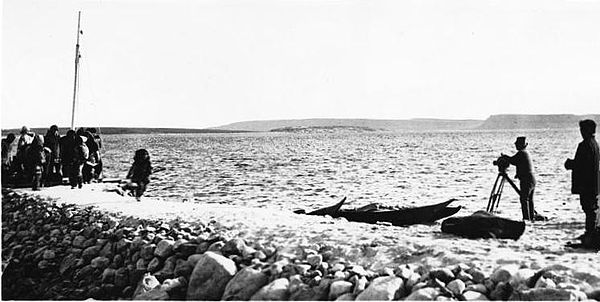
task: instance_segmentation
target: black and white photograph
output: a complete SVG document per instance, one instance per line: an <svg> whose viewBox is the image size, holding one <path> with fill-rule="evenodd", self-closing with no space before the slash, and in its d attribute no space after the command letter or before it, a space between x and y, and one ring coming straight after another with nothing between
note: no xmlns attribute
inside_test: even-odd
<svg viewBox="0 0 600 302"><path fill-rule="evenodd" d="M600 153L596 137L600 120L600 0L1 0L1 44L0 119L2 142L1 300L260 300L293 301L410 300L453 301L600 301Z"/></svg>

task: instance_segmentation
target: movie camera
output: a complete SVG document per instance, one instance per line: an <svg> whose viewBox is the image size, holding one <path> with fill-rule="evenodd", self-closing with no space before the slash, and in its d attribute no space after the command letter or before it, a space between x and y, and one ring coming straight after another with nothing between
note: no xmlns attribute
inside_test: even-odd
<svg viewBox="0 0 600 302"><path fill-rule="evenodd" d="M497 210L504 186L507 181L520 196L520 191L513 181L510 179L506 173L506 171L510 165L509 159L506 155L502 155L492 162L494 165L498 167L498 174L491 192L486 211L492 213Z"/></svg>
<svg viewBox="0 0 600 302"><path fill-rule="evenodd" d="M509 167L510 163L507 157L503 155L502 155L492 162L493 164L494 165L498 167L498 171L501 172L506 172L507 168Z"/></svg>

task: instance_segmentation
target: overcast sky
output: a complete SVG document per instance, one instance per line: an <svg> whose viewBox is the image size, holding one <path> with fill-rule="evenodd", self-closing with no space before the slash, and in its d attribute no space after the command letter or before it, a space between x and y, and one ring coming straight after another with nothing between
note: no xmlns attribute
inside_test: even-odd
<svg viewBox="0 0 600 302"><path fill-rule="evenodd" d="M497 113L545 114L566 113L577 114L600 113L600 1L481 1L432 0L428 1L351 1L306 0L240 1L223 0L205 1L140 1L4 0L2 12L2 60L1 127L70 125L73 82L77 11L82 10L81 73L76 125L204 128L248 120L312 118L361 118L394 119L421 118L482 119Z"/></svg>

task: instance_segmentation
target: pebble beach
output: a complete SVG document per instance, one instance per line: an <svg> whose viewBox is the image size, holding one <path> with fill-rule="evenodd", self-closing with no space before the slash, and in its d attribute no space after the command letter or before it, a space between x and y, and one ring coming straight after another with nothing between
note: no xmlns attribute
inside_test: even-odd
<svg viewBox="0 0 600 302"><path fill-rule="evenodd" d="M288 211L232 205L174 201L147 197L140 201L111 192L111 184L91 184L80 190L72 190L66 186L47 188L34 192L28 189L3 190L2 250L3 268L3 299L19 298L42 299L101 299L288 300L574 300L599 299L600 281L600 252L566 247L565 236L575 238L582 228L581 223L536 222L527 224L526 231L519 240L497 239L466 239L442 233L439 221L433 224L402 227L358 223L327 217L299 215ZM25 289L33 283L40 285L43 290L36 294ZM454 216L471 214L462 211Z"/></svg>

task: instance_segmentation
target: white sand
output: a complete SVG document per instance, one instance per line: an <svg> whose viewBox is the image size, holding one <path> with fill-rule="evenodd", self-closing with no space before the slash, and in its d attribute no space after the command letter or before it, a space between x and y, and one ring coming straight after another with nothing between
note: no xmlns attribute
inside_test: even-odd
<svg viewBox="0 0 600 302"><path fill-rule="evenodd" d="M292 249L299 246L317 248L326 245L332 246L348 260L374 270L405 263L423 263L435 266L444 266L459 263L474 264L487 273L502 264L515 263L535 269L557 264L572 268L580 279L587 281L596 287L600 286L600 253L579 249L565 248L565 242L583 232L556 222L528 223L525 233L518 241L489 239L471 240L441 233L440 222L430 225L416 225L408 227L398 227L348 222L341 219L301 215L269 209L189 202L179 202L146 198L137 203L133 197L124 197L112 192L104 191L110 184L94 184L73 190L66 186L47 188L34 192L29 189L18 189L17 192L35 195L45 198L55 199L59 203L76 204L82 206L94 206L103 211L142 218L171 220L177 218L187 221L200 221L204 223L215 220L218 229L229 232L233 236L242 236L251 243L271 244L277 247L286 247ZM471 213L462 211L455 215L467 215Z"/></svg>

